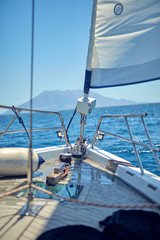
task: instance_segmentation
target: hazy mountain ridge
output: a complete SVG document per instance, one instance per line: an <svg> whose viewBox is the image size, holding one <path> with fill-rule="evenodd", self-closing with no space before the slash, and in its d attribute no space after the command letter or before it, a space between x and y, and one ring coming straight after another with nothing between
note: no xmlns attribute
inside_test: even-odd
<svg viewBox="0 0 160 240"><path fill-rule="evenodd" d="M61 110L73 109L76 107L77 99L82 97L84 93L80 90L68 90L64 91L60 90L52 90L50 91L45 91L40 94L34 98L33 99L33 109L46 110L54 111ZM92 91L91 91L89 96L93 98L96 98L96 107L118 106L136 104L136 102L128 100L122 99L118 100L106 97ZM30 104L30 102L28 101L18 106L24 108L29 108Z"/></svg>

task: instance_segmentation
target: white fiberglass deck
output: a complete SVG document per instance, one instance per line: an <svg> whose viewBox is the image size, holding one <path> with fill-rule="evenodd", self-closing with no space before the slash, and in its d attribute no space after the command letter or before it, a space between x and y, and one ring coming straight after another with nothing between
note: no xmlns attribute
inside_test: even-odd
<svg viewBox="0 0 160 240"><path fill-rule="evenodd" d="M137 205L150 204L150 202L116 178L105 169L94 163L88 159L82 161L77 159L72 162L68 176L59 183L64 184L70 184L67 186L78 185L84 186L83 187L77 200L93 203L98 203L100 206L94 206L81 203L76 203L68 201L50 199L36 198L35 197L31 204L39 207L39 209L36 216L22 216L18 213L26 203L26 197L21 194L17 193L14 195L3 198L0 199L0 239L35 239L43 232L60 226L73 225L79 224L84 225L91 226L100 230L99 221L112 214L118 208L109 208L101 207L101 204L126 205ZM53 168L58 162L58 160L48 160L34 176L34 182L46 182L46 176L53 172ZM15 188L27 180L23 178L0 178L0 188L1 194ZM154 211L159 211L155 209Z"/></svg>

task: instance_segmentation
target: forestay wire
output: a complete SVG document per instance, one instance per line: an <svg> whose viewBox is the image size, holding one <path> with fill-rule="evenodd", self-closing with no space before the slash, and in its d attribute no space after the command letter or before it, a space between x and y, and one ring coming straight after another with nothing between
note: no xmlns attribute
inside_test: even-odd
<svg viewBox="0 0 160 240"><path fill-rule="evenodd" d="M31 188L32 182L32 171L33 167L32 160L32 108L33 90L33 78L34 60L34 8L35 4L34 0L32 0L32 15L31 38L31 64L30 81L30 134L29 149L29 153L28 170L28 187L29 185L28 192L28 209L29 207L29 203L32 198L32 186Z"/></svg>

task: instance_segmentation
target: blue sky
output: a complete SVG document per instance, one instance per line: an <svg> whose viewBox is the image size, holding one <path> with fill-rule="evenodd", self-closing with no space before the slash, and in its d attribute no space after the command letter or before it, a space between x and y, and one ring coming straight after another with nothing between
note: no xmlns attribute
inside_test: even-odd
<svg viewBox="0 0 160 240"><path fill-rule="evenodd" d="M46 90L68 90L83 89L85 69L89 38L89 31L91 19L92 0L35 0L35 30L34 53L34 73L33 96L36 96ZM14 105L16 106L25 102L30 99L30 73L31 39L31 0L0 0L0 105ZM129 86L93 90L107 97L118 99L124 98L138 102L160 102L160 81L153 82Z"/></svg>

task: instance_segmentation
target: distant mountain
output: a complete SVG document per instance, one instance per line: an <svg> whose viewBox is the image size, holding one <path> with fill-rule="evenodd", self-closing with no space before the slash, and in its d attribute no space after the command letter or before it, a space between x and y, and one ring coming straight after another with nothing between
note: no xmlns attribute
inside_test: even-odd
<svg viewBox="0 0 160 240"><path fill-rule="evenodd" d="M81 90L68 90L64 91L58 90L53 90L51 91L45 91L40 94L33 99L33 109L44 110L56 111L61 110L73 109L76 107L77 99L83 96L83 94ZM91 91L89 96L95 98L96 98L96 107L116 106L129 105L136 104L136 102L124 99L118 100L106 97L103 96L92 91ZM24 108L29 108L30 104L30 102L28 101L18 106Z"/></svg>

